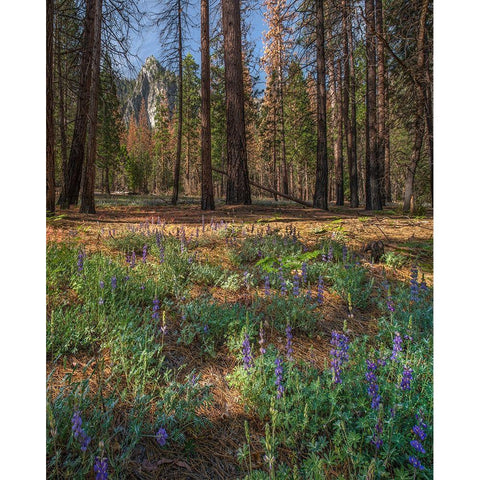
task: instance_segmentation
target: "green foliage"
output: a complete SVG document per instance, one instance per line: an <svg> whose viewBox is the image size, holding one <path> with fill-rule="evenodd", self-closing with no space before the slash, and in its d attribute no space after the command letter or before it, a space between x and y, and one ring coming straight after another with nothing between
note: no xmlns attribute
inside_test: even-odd
<svg viewBox="0 0 480 480"><path fill-rule="evenodd" d="M407 263L408 259L406 256L400 253L393 252L389 251L391 252L387 252L382 256L381 261L385 263L388 266L395 269L403 267Z"/></svg>

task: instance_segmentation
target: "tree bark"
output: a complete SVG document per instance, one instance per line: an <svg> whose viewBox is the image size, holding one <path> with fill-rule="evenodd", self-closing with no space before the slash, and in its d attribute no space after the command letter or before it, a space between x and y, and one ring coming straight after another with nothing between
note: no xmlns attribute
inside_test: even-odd
<svg viewBox="0 0 480 480"><path fill-rule="evenodd" d="M215 208L212 174L211 153L211 131L210 108L210 56L209 33L209 0L201 0L201 159L202 163L201 200L201 210L214 210Z"/></svg>
<svg viewBox="0 0 480 480"><path fill-rule="evenodd" d="M365 0L366 30L366 48L367 70L366 118L366 210L382 210L380 179L380 172L378 158L378 146L377 129L376 106L376 61L375 28L375 8L374 4L375 0Z"/></svg>
<svg viewBox="0 0 480 480"><path fill-rule="evenodd" d="M67 171L65 175L65 180L59 200L59 204L64 208L69 208L69 206L77 203L79 195L82 172L85 154L85 144L87 132L89 105L89 96L91 81L91 61L93 45L94 2L90 0L86 2L86 8L83 37L83 44L80 68L80 73L75 121L73 135L67 167Z"/></svg>
<svg viewBox="0 0 480 480"><path fill-rule="evenodd" d="M380 178L380 183L382 204L386 203L386 178L385 159L386 137L386 89L385 66L385 60L384 45L382 41L377 40L376 44L377 48L378 76L377 106L378 118L378 162ZM382 0L376 0L375 10L376 32L384 38L383 11Z"/></svg>
<svg viewBox="0 0 480 480"><path fill-rule="evenodd" d="M343 173L343 148L342 113L342 102L341 79L340 64L336 66L334 61L332 58L332 67L333 93L332 101L333 127L335 131L334 146L334 161L335 183L335 198L337 206L344 206Z"/></svg>
<svg viewBox="0 0 480 480"><path fill-rule="evenodd" d="M317 73L316 84L317 110L317 140L316 163L316 176L315 189L313 201L313 207L328 210L328 169L327 146L326 104L326 94L325 75L326 65L325 61L324 28L324 0L316 0L316 69Z"/></svg>
<svg viewBox="0 0 480 480"><path fill-rule="evenodd" d="M46 210L48 215L55 214L55 153L54 149L55 143L54 113L53 76L53 67L54 69L53 55L54 2L53 0L47 0L46 30L46 45L47 49L46 54Z"/></svg>
<svg viewBox="0 0 480 480"><path fill-rule="evenodd" d="M181 0L178 0L177 4L178 24L178 67L179 71L178 78L178 119L177 142L176 154L174 168L174 177L173 192L171 201L172 205L177 205L179 193L180 173L182 142L183 114L183 50L182 27L181 15L182 11L181 4Z"/></svg>
<svg viewBox="0 0 480 480"><path fill-rule="evenodd" d="M91 81L88 129L88 138L86 160L84 166L82 192L80 210L81 213L95 214L94 190L95 184L95 164L97 149L98 100L99 95L100 73L101 40L102 18L102 0L91 0L94 4L94 14L93 35L94 39L92 52Z"/></svg>
<svg viewBox="0 0 480 480"><path fill-rule="evenodd" d="M240 15L240 0L222 0L222 16L224 39L226 109L227 151L227 173L226 204L251 204L251 198L247 162L244 102L243 71L242 65Z"/></svg>

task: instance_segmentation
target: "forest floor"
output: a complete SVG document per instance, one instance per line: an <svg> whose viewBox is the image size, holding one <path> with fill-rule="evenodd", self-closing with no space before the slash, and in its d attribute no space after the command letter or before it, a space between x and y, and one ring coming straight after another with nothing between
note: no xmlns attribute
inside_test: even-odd
<svg viewBox="0 0 480 480"><path fill-rule="evenodd" d="M385 245L385 252L403 259L403 264L392 262L364 263L371 275L380 281L385 276L389 282L408 282L411 264L417 263L429 287L433 281L433 218L431 210L418 217L402 215L396 206L387 207L383 212L369 212L359 209L332 206L328 212L307 208L288 202L259 201L250 206L234 206L218 205L214 212L202 212L197 202L185 200L175 207L154 198L115 198L99 197L96 215L79 214L78 208L57 211L57 216L47 222L47 242L62 243L74 240L79 245L84 245L87 252L98 252L111 257L119 254L105 241L111 234L117 235L134 226L148 222L153 225L163 222L172 234L180 227L184 227L187 237L206 224L222 221L242 227L269 228L283 232L287 226L295 227L303 243L308 246L315 246L322 238L338 236L352 250L360 253L365 243L380 239ZM262 425L256 415L245 410L243 401L238 391L227 382L226 378L238 362L224 345L213 359L191 346L179 345L172 336L166 336L163 353L173 366L183 365L184 372L196 371L201 374L202 384L210 385L214 402L202 411L211 422L210 426L200 432L195 440L195 455L186 457L168 445L160 451L153 438L148 438L134 451L124 478L231 479L237 477L241 471L245 474L245 465L239 465L237 451L245 441L244 421L248 420L250 429L252 469L262 468L264 451L259 439L264 434ZM338 294L326 291L322 325L313 337L299 332L294 338L295 358L311 362L321 369L327 363L330 349L329 336L332 330L340 330L349 313L348 307ZM92 375L92 357L87 353L78 352L71 355L65 355L61 363L51 357L46 360L50 394L54 396L59 391L66 376L72 375L79 379ZM260 289L225 291L220 286L192 286L191 297L207 293L223 302L238 303L248 306ZM199 250L210 262L242 273L226 255L224 239L212 236L211 243L204 244ZM378 311L373 307L365 311L355 310L348 326L353 335L371 334L375 333ZM266 341L281 346L282 340L273 329ZM108 359L108 352L104 352L104 359Z"/></svg>

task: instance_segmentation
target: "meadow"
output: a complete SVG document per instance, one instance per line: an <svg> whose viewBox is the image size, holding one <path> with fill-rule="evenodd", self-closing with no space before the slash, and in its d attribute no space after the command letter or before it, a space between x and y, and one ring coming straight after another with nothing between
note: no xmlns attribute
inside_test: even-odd
<svg viewBox="0 0 480 480"><path fill-rule="evenodd" d="M153 198L136 198L133 204L98 199L98 216L81 215L73 208L47 220L47 477L53 479L369 479L433 479L433 252L431 215L406 216L395 210L371 213L333 208L327 213L286 203L260 202L255 206L219 207L214 214L205 214L186 200L175 209ZM373 262L361 248L366 242L381 239L386 250L379 262Z"/></svg>

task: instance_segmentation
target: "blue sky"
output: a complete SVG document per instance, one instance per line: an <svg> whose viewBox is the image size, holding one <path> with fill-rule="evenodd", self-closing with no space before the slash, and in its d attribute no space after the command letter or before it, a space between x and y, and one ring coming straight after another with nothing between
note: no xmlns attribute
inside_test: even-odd
<svg viewBox="0 0 480 480"><path fill-rule="evenodd" d="M147 57L153 55L159 60L161 56L161 46L159 42L159 34L158 27L145 27L137 34L132 34L132 54L139 57L130 59L136 68L137 73ZM254 47L254 53L255 57L260 58L263 53L262 32L267 29L262 12L262 8L260 5L249 15L248 22L251 26L249 37L250 41ZM185 53L190 52L193 56L198 64L200 64L200 0L192 1L192 6L189 13L196 24L190 30L191 37L188 42L188 48ZM138 7L149 12L155 11L156 6L160 2L157 0L141 0ZM220 12L220 6L218 1L211 1L211 24L219 18ZM264 75L258 65L255 74L259 75L260 79L257 83L257 88L264 89Z"/></svg>

